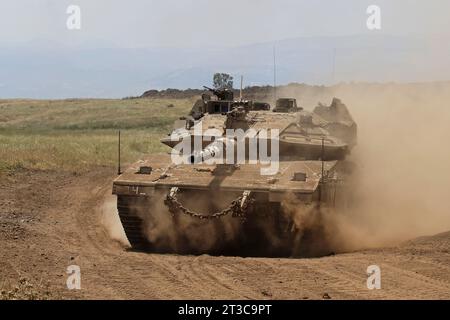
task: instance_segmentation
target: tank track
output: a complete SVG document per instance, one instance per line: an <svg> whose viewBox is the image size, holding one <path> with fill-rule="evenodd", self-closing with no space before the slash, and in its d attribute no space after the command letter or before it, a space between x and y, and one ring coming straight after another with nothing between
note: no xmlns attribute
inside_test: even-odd
<svg viewBox="0 0 450 320"><path fill-rule="evenodd" d="M307 229L300 233L293 229L293 222L289 220L281 213L281 209L279 203L256 204L254 213L247 219L243 221L243 229L241 234L237 237L235 242L226 243L222 247L212 249L208 252L196 251L193 248L183 249L183 235L180 233L181 244L175 252L183 254L202 254L206 253L216 255L268 256L274 257L299 256L314 256L314 251L309 252L308 248L316 247L316 243L320 240L321 236L311 238ZM133 250L148 252L169 253L173 253L174 249L169 246L165 247L160 244L158 246L150 242L145 235L145 223L141 216L150 214L150 207L151 203L150 198L139 196L128 196L119 195L117 199L117 207L120 219L126 235ZM262 225L258 222L264 221L267 225ZM270 233L272 237L267 237L266 232ZM272 227L268 232L267 224ZM273 237L279 240L273 243Z"/></svg>
<svg viewBox="0 0 450 320"><path fill-rule="evenodd" d="M141 209L143 213L147 209L148 211L147 203L146 199L143 199L139 197L127 196L118 196L117 203L117 207L120 219L126 235L133 249L142 250L146 250L150 248L150 243L145 237L142 229L143 227L143 221L137 214Z"/></svg>

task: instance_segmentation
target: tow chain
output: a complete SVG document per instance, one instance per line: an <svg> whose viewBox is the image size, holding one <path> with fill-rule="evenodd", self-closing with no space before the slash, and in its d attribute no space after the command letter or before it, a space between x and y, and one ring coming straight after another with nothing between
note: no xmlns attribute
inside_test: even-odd
<svg viewBox="0 0 450 320"><path fill-rule="evenodd" d="M239 217L243 220L245 220L245 216L253 200L249 198L249 194L244 194L232 201L228 207L218 212L210 214L204 214L195 212L188 209L181 204L178 200L175 195L176 191L168 194L164 202L168 208L170 213L174 215L178 213L182 213L201 220L208 220L217 219L225 216L231 213L233 217Z"/></svg>

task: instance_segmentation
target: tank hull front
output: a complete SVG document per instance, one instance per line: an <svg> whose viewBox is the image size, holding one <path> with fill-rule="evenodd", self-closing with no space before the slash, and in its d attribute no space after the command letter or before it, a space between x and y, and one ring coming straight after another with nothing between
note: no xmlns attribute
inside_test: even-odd
<svg viewBox="0 0 450 320"><path fill-rule="evenodd" d="M260 165L245 164L238 166L171 164L169 155L153 155L134 164L114 181L113 193L117 195L117 208L122 225L132 248L154 252L165 252L195 254L220 254L288 256L293 255L294 240L297 236L296 226L290 213L285 210L286 204L294 203L296 210L315 211L318 204L327 202L326 192L320 188L322 161L290 161L280 162L276 175L261 176ZM329 173L334 172L337 162L323 162L324 169ZM141 167L151 168L151 174L139 174Z"/></svg>

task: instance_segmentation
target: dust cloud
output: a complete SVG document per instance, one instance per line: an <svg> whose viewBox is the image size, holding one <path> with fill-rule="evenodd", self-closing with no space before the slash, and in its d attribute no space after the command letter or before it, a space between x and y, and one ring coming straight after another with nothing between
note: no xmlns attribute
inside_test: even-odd
<svg viewBox="0 0 450 320"><path fill-rule="evenodd" d="M320 87L311 87L301 95L296 92L280 92L284 95L296 97L310 111L318 101L329 104L333 96L340 98L348 107L358 126L358 144L353 150L349 160L356 164L356 169L349 182L351 192L349 196L350 206L332 213L326 212L322 213L322 221L330 248L336 251L346 251L369 247L392 245L411 238L450 230L450 203L448 199L450 187L450 148L448 140L450 136L450 83L430 83L426 84L342 84L330 88Z"/></svg>
<svg viewBox="0 0 450 320"><path fill-rule="evenodd" d="M148 239L152 245L153 250L161 252L175 252L185 254L197 254L222 252L226 249L228 244L233 242L238 236L240 225L240 220L228 215L219 219L203 220L185 215L179 212L174 215L170 213L168 208L164 203L166 193L161 192L154 195L149 205L148 210L143 211L139 209L138 214L144 222L144 232ZM235 198L223 195L218 192L214 194L207 194L191 192L185 195L181 194L177 195L181 203L187 208L201 214L217 212L227 207Z"/></svg>
<svg viewBox="0 0 450 320"><path fill-rule="evenodd" d="M306 86L302 91L286 89L278 91L280 97L295 97L304 109L311 110L320 102L329 104L334 96L346 104L358 126L358 142L348 160L356 166L348 182L349 191L346 195L348 205L334 210L310 210L296 204L290 204L295 222L300 229L311 226L320 228L320 238L316 243L320 250L328 252L346 252L365 248L396 245L406 240L425 235L430 235L450 230L450 145L450 83L426 83L422 84L343 84L330 87L316 87ZM218 219L216 223L204 223L181 214L179 224L176 228L172 217L164 205L162 199L154 199L150 214L144 214L146 233L150 241L163 250L192 253L193 247L199 252L210 252L225 242L240 236L239 219ZM105 203L105 210L115 212L115 218L106 222L111 236L122 243L126 242L115 207L115 196ZM201 207L203 201L194 196L181 201L189 208L194 208L199 212L211 212L211 208ZM232 199L218 199L221 203L215 207L224 208Z"/></svg>
<svg viewBox="0 0 450 320"><path fill-rule="evenodd" d="M117 241L121 245L126 247L130 246L123 228L121 224L119 216L117 210L117 200L116 196L111 194L109 189L108 193L104 195L102 204L99 209L100 211L101 223L104 228L112 240Z"/></svg>
<svg viewBox="0 0 450 320"><path fill-rule="evenodd" d="M184 254L218 253L228 249L230 243L234 243L240 232L241 220L229 215L217 219L207 220L202 220L179 213L172 216L164 202L167 193L157 192L146 202L145 206L130 204L130 208L142 221L142 232L150 243L152 252L173 252ZM130 247L117 210L117 199L116 195L105 195L99 208L101 216L101 223L111 239L118 242L121 246ZM216 212L227 207L234 198L223 195L214 197L191 193L186 197L180 197L183 204L191 210L200 213Z"/></svg>

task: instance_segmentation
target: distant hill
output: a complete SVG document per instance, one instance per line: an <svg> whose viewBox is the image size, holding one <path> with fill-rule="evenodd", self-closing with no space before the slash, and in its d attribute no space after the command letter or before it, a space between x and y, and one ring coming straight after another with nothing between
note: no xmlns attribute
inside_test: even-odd
<svg viewBox="0 0 450 320"><path fill-rule="evenodd" d="M82 47L70 48L54 45L43 48L22 46L0 48L0 98L24 97L29 98L108 97L136 96L147 90L171 88L179 89L199 88L203 85L211 84L213 72L229 72L237 79L244 74L244 86L265 85L273 83L273 46L276 46L277 68L277 84L285 84L295 82L314 84L330 84L345 81L394 82L411 82L449 80L450 68L450 43L418 37L372 36L354 36L342 37L322 37L289 39L276 42L253 44L236 47L210 48L206 45L202 47L190 49L158 48L135 49Z"/></svg>

